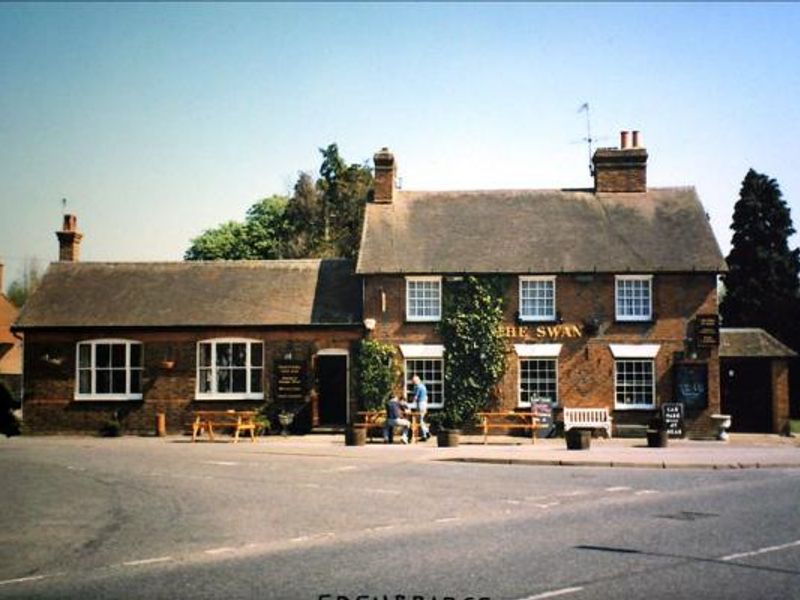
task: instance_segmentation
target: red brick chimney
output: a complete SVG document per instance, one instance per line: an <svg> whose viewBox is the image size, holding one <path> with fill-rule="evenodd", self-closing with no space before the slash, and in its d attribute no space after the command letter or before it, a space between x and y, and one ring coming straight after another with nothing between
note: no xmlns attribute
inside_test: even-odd
<svg viewBox="0 0 800 600"><path fill-rule="evenodd" d="M79 247L83 235L77 231L77 219L75 215L65 213L64 217L62 230L56 232L59 243L59 261L66 262L78 262L79 258Z"/></svg>
<svg viewBox="0 0 800 600"><path fill-rule="evenodd" d="M645 192L647 188L646 166L648 155L646 149L640 146L640 131L622 131L620 138L620 148L601 148L596 151L593 158L595 185L595 193L608 192Z"/></svg>
<svg viewBox="0 0 800 600"><path fill-rule="evenodd" d="M388 148L384 147L374 155L374 190L373 201L376 203L392 203L395 186L396 165L394 156Z"/></svg>

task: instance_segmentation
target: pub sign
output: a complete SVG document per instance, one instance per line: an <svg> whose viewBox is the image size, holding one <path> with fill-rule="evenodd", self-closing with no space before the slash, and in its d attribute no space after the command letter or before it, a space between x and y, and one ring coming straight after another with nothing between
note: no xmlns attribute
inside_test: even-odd
<svg viewBox="0 0 800 600"><path fill-rule="evenodd" d="M695 336L697 347L711 347L718 346L720 341L720 331L719 316L716 314L709 314L705 315L697 315L695 322Z"/></svg>

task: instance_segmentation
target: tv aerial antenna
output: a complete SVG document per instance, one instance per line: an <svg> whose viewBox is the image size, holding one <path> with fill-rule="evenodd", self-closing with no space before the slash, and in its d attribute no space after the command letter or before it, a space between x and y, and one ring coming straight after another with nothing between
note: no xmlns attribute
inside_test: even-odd
<svg viewBox="0 0 800 600"><path fill-rule="evenodd" d="M586 125L587 135L582 140L587 143L588 147L589 168L591 176L594 176L594 170L592 161L593 151L593 142L596 141L592 136L591 131L590 107L588 102L584 102L578 110L578 113L585 112L586 118Z"/></svg>

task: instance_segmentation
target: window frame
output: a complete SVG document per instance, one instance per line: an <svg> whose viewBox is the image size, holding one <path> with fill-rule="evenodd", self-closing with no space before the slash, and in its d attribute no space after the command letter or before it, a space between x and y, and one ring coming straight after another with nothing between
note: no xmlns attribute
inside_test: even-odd
<svg viewBox="0 0 800 600"><path fill-rule="evenodd" d="M77 401L142 401L143 395L144 353L144 345L141 341L121 338L96 338L78 341L75 346L75 379L73 399ZM125 393L107 393L97 392L97 348L101 345L125 345L125 365L122 369L113 367L110 363L107 369L111 371L124 369L125 375ZM91 391L87 393L80 391L80 372L88 370L91 374ZM82 346L88 346L90 350L90 367L81 367L80 354ZM135 345L139 347L141 364L135 368L131 366L131 348ZM131 393L131 375L134 370L139 370L139 382L140 392Z"/></svg>
<svg viewBox="0 0 800 600"><path fill-rule="evenodd" d="M421 356L403 356L404 393L406 401L410 404L413 404L413 392L408 391L411 384L411 378L413 374L419 374L418 370L409 370L408 361L439 361L441 364L441 402L431 402L431 395L430 382L422 378L422 382L428 390L428 409L443 409L445 402L445 389L444 385L445 371L445 361L444 357Z"/></svg>
<svg viewBox="0 0 800 600"><path fill-rule="evenodd" d="M437 322L441 320L442 308L442 276L406 276L405 281L405 302L406 300L405 311L406 321L411 322ZM411 283L424 283L427 282L436 282L438 285L437 313L435 316L431 315L424 315L420 316L411 314L410 310L411 304L410 300L411 294Z"/></svg>
<svg viewBox="0 0 800 600"><path fill-rule="evenodd" d="M653 319L653 275L635 275L628 274L624 275L615 275L615 282L614 309L615 319L618 322L651 322ZM621 315L619 311L620 289L620 281L646 281L648 286L648 311L647 315Z"/></svg>
<svg viewBox="0 0 800 600"><path fill-rule="evenodd" d="M639 358L628 357L624 358L614 358L614 404L615 410L652 410L657 407L656 392L656 367L655 358ZM618 367L621 362L630 363L646 363L650 365L651 369L651 386L650 395L653 401L649 404L644 404L638 403L634 404L626 403L622 403L618 401L619 383L618 377L619 373Z"/></svg>
<svg viewBox="0 0 800 600"><path fill-rule="evenodd" d="M264 343L262 339L234 337L223 337L219 338L208 338L196 342L195 389L195 399L200 401L211 400L263 400L265 396L265 366ZM246 344L245 371L246 390L242 392L220 392L216 390L217 382L217 346L223 344ZM211 370L212 392L201 392L201 370ZM251 392L252 374L253 369L261 369L261 392ZM211 345L210 365L201 367L201 349L204 344ZM261 348L261 365L252 365L252 344L259 344Z"/></svg>
<svg viewBox="0 0 800 600"><path fill-rule="evenodd" d="M518 302L519 320L526 322L552 322L557 320L557 310L556 306L557 300L557 284L555 275L545 276L530 276L527 275L518 277ZM527 315L523 313L523 284L526 282L551 282L553 291L552 314L544 315Z"/></svg>
<svg viewBox="0 0 800 600"><path fill-rule="evenodd" d="M548 361L554 363L554 370L555 396L549 404L553 407L557 407L559 403L558 399L559 387L559 363L557 357L538 356L532 357L518 357L518 397L517 408L531 408L533 404L529 401L523 401L523 392L522 388L523 372L522 365L523 361Z"/></svg>

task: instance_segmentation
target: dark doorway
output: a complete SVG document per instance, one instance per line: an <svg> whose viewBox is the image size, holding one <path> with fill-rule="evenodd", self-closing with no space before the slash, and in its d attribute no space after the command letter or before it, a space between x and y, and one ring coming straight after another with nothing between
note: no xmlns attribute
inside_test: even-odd
<svg viewBox="0 0 800 600"><path fill-rule="evenodd" d="M318 412L320 425L345 425L347 420L347 355L317 355L316 362L317 379L319 386L319 397Z"/></svg>
<svg viewBox="0 0 800 600"><path fill-rule="evenodd" d="M772 431L772 397L770 359L728 359L721 362L721 409L723 414L730 414L732 418L731 432L768 433Z"/></svg>

